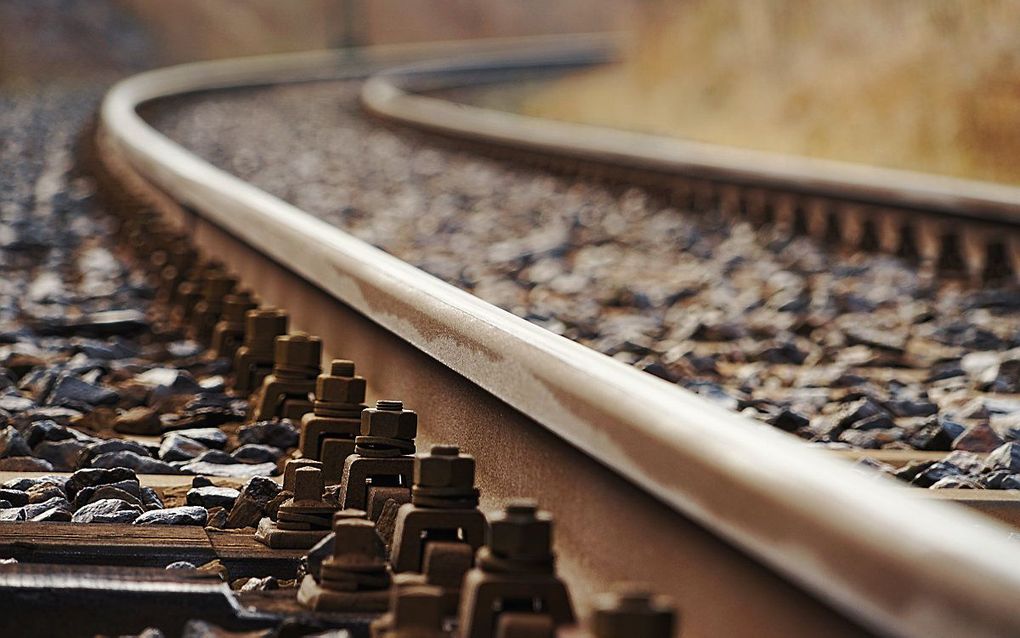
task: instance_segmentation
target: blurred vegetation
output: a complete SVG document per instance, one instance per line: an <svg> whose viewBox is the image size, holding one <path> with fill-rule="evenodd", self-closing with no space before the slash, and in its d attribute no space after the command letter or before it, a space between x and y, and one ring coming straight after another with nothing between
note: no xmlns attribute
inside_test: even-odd
<svg viewBox="0 0 1020 638"><path fill-rule="evenodd" d="M990 180L1020 182L1020 0L770 0L663 0L645 3L636 28L637 35L623 64L576 76L524 100L522 109L531 114L663 134L707 142Z"/></svg>

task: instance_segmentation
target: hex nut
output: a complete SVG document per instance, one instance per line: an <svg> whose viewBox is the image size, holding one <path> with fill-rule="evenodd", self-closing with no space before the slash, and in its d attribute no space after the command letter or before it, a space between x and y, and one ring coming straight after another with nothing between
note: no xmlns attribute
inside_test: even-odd
<svg viewBox="0 0 1020 638"><path fill-rule="evenodd" d="M452 446L433 445L429 453L419 455L415 458L413 479L414 485L424 487L452 487L470 489L474 487L475 467L475 461L472 456L459 453L459 448Z"/></svg>
<svg viewBox="0 0 1020 638"><path fill-rule="evenodd" d="M366 393L366 380L362 377L345 377L326 375L320 375L317 379L315 396L317 400L333 403L350 403L359 404L364 402Z"/></svg>
<svg viewBox="0 0 1020 638"><path fill-rule="evenodd" d="M232 323L244 323L246 313L251 310L257 307L257 301L246 291L238 291L224 297L222 319Z"/></svg>
<svg viewBox="0 0 1020 638"><path fill-rule="evenodd" d="M393 598L393 625L395 629L404 629L417 628L439 630L442 626L443 589L439 587L421 584L413 584L396 588Z"/></svg>
<svg viewBox="0 0 1020 638"><path fill-rule="evenodd" d="M286 311L271 307L248 310L245 319L245 343L249 345L260 344L272 344L277 336L287 333L288 317Z"/></svg>
<svg viewBox="0 0 1020 638"><path fill-rule="evenodd" d="M351 377L355 376L355 365L353 361L341 359L335 359L331 361L328 376L345 377Z"/></svg>
<svg viewBox="0 0 1020 638"><path fill-rule="evenodd" d="M630 584L615 593L603 594L595 597L591 619L592 632L596 638L671 638L674 634L677 621L675 607L669 598L655 595L647 590Z"/></svg>
<svg viewBox="0 0 1020 638"><path fill-rule="evenodd" d="M530 501L515 501L510 504L505 511L493 515L490 520L490 532L489 547L493 554L513 560L532 561L547 560L551 558L552 534L552 516L547 512L538 510L537 505Z"/></svg>
<svg viewBox="0 0 1020 638"><path fill-rule="evenodd" d="M237 278L231 276L222 272L212 272L205 276L204 281L203 294L206 300L221 300L234 289L238 282Z"/></svg>
<svg viewBox="0 0 1020 638"><path fill-rule="evenodd" d="M360 431L362 436L373 436L409 440L413 440L417 433L417 414L409 410L403 410L399 412L374 408L367 408L361 412L361 426Z"/></svg>
<svg viewBox="0 0 1020 638"><path fill-rule="evenodd" d="M334 518L333 530L335 534L334 551L334 557L339 562L343 562L344 556L375 557L381 556L383 552L382 542L377 533L373 522L365 519L355 518L348 518L338 519Z"/></svg>
<svg viewBox="0 0 1020 638"><path fill-rule="evenodd" d="M276 336L274 351L274 362L278 365L292 367L319 368L321 356L321 339L302 332L298 332L287 335Z"/></svg>

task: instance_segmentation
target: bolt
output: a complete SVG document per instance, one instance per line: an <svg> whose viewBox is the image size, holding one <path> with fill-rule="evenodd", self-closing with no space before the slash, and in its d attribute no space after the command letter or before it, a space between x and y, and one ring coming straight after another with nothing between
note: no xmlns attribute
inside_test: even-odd
<svg viewBox="0 0 1020 638"><path fill-rule="evenodd" d="M656 596L646 589L635 585L623 585L615 593L596 596L591 620L592 630L595 638L670 638L674 634L676 622L676 612L671 600L662 596Z"/></svg>
<svg viewBox="0 0 1020 638"><path fill-rule="evenodd" d="M491 517L489 548L493 555L509 560L538 563L552 563L553 557L551 550L552 542L552 517L548 512L540 511L536 502L530 499L512 500L503 511Z"/></svg>
<svg viewBox="0 0 1020 638"><path fill-rule="evenodd" d="M391 601L392 615L392 629L399 631L413 629L433 631L439 636L442 627L443 591L441 587L419 584L409 584L395 588Z"/></svg>
<svg viewBox="0 0 1020 638"><path fill-rule="evenodd" d="M248 311L255 308L259 305L249 291L243 290L226 295L223 300L223 306L222 319L233 324L244 324L245 320L245 316Z"/></svg>
<svg viewBox="0 0 1020 638"><path fill-rule="evenodd" d="M402 401L378 401L375 408L367 408L361 412L361 436L367 436L400 439L409 441L415 438L417 430L417 414L413 411L403 409Z"/></svg>
<svg viewBox="0 0 1020 638"><path fill-rule="evenodd" d="M335 359L331 362L329 375L339 377L353 377L355 372L355 365L353 361L342 359Z"/></svg>
<svg viewBox="0 0 1020 638"><path fill-rule="evenodd" d="M223 272L218 271L214 271L205 275L203 285L203 295L205 300L215 303L221 302L224 296L231 292L237 283L237 279Z"/></svg>
<svg viewBox="0 0 1020 638"><path fill-rule="evenodd" d="M366 390L366 383L363 377L355 376L355 365L350 360L332 360L329 374L318 375L315 395L317 402L328 403L340 403L359 404L364 401Z"/></svg>
<svg viewBox="0 0 1020 638"><path fill-rule="evenodd" d="M276 336L285 334L287 330L288 318L286 311L271 307L258 309L247 311L244 344L253 350L266 351L272 352Z"/></svg>
<svg viewBox="0 0 1020 638"><path fill-rule="evenodd" d="M382 542L376 532L374 523L365 519L351 518L345 518L335 522L333 529L335 536L333 557L324 562L345 567L355 567L366 564L375 565L381 562L383 554Z"/></svg>
<svg viewBox="0 0 1020 638"><path fill-rule="evenodd" d="M303 332L296 332L291 334L276 337L274 351L274 374L287 376L300 375L306 377L315 376L320 372L321 349L322 345L321 339Z"/></svg>
<svg viewBox="0 0 1020 638"><path fill-rule="evenodd" d="M449 445L433 445L427 454L418 455L415 460L413 481L415 486L434 488L462 488L470 491L474 487L475 467L474 457L461 453L457 446Z"/></svg>
<svg viewBox="0 0 1020 638"><path fill-rule="evenodd" d="M321 469L323 464L315 459L292 459L287 461L284 468L283 490L288 491L293 493L295 489L295 475L297 470L308 467Z"/></svg>
<svg viewBox="0 0 1020 638"><path fill-rule="evenodd" d="M321 469L314 467L301 467L294 471L294 495L293 499L295 504L300 506L307 501L313 501L317 503L321 501L325 487Z"/></svg>

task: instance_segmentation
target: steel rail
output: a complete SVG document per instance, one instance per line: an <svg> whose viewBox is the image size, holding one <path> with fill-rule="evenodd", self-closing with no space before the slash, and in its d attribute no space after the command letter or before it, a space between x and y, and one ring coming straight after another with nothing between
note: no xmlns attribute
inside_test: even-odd
<svg viewBox="0 0 1020 638"><path fill-rule="evenodd" d="M486 55L430 61L389 69L371 78L363 87L362 102L369 111L391 120L478 141L549 154L710 181L771 189L870 205L910 209L1016 225L1020 223L1020 187L891 168L711 144L557 120L551 120L453 102L419 93L499 81L512 72L549 71L604 62L612 58L606 51L593 51L587 61L574 50L557 57L540 50L527 50L509 55Z"/></svg>
<svg viewBox="0 0 1020 638"><path fill-rule="evenodd" d="M181 93L330 75L351 77L409 54L369 49L358 54L358 64L336 64L342 57L334 53L198 64L147 73L122 81L109 92L100 110L104 147L163 192L232 239L314 285L340 307L348 307L411 346L451 370L535 421L677 512L695 520L855 620L882 634L909 636L1003 636L1020 634L1020 618L1014 609L1020 588L1020 554L1005 528L955 507L913 499L904 487L864 478L845 462L809 448L791 436L720 408L693 394L531 324L419 270L199 159L148 126L135 111L144 102ZM379 112L385 104L393 112L409 109L394 86L375 81L366 87L366 100ZM598 511L600 498L562 476L568 494ZM471 423L509 441L492 418L513 418L504 411L482 416L491 422ZM536 474L539 455L520 461L526 474ZM445 115L448 108L426 99L424 105ZM634 547L617 549L641 554L641 538L633 538ZM513 51L537 49L534 41L516 45ZM633 569L663 569L649 562ZM662 547L664 555L677 556L675 548ZM723 613L740 614L739 602Z"/></svg>

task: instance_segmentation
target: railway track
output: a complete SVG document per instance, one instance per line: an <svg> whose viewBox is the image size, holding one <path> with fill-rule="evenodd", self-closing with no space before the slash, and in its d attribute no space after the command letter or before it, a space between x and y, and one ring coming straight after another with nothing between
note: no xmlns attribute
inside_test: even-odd
<svg viewBox="0 0 1020 638"><path fill-rule="evenodd" d="M737 216L840 243L850 251L861 248L913 257L927 276L946 271L965 275L975 285L990 277L1020 276L1020 189L1013 186L686 141L574 123L539 119L444 98L442 94L580 69L613 60L610 43L589 44L559 51L527 50L509 54L413 64L379 73L364 84L361 101L368 111L385 120L445 135L459 144L557 170L588 175L605 180L660 188L682 207Z"/></svg>
<svg viewBox="0 0 1020 638"><path fill-rule="evenodd" d="M637 579L675 599L683 618L684 635L1013 635L1019 628L1012 606L1020 581L1008 528L950 505L921 500L905 488L863 477L851 465L680 389L521 320L396 259L207 164L157 133L136 114L138 106L154 99L199 91L326 77L360 78L372 71L425 55L426 50L366 50L350 53L203 64L144 74L118 84L104 101L96 148L103 170L114 178L113 205L124 217L124 232L145 255L182 231L201 254L217 258L265 302L289 310L292 327L322 337L325 355L352 359L369 382L369 398L401 397L420 414L418 447L453 442L475 457L483 510L496 510L518 496L533 496L556 516L558 567L583 617L612 583ZM447 105L400 92L417 75L415 87L448 88L446 78L404 71L367 82L364 101L375 113L453 133ZM567 67L605 58L605 43L529 43L522 45L539 59L558 59ZM468 52L513 61L504 70L516 72L521 45L489 44ZM476 129L470 136L491 143L510 134L482 135ZM176 228L178 233L145 235L150 226ZM938 197L922 188L918 199Z"/></svg>

